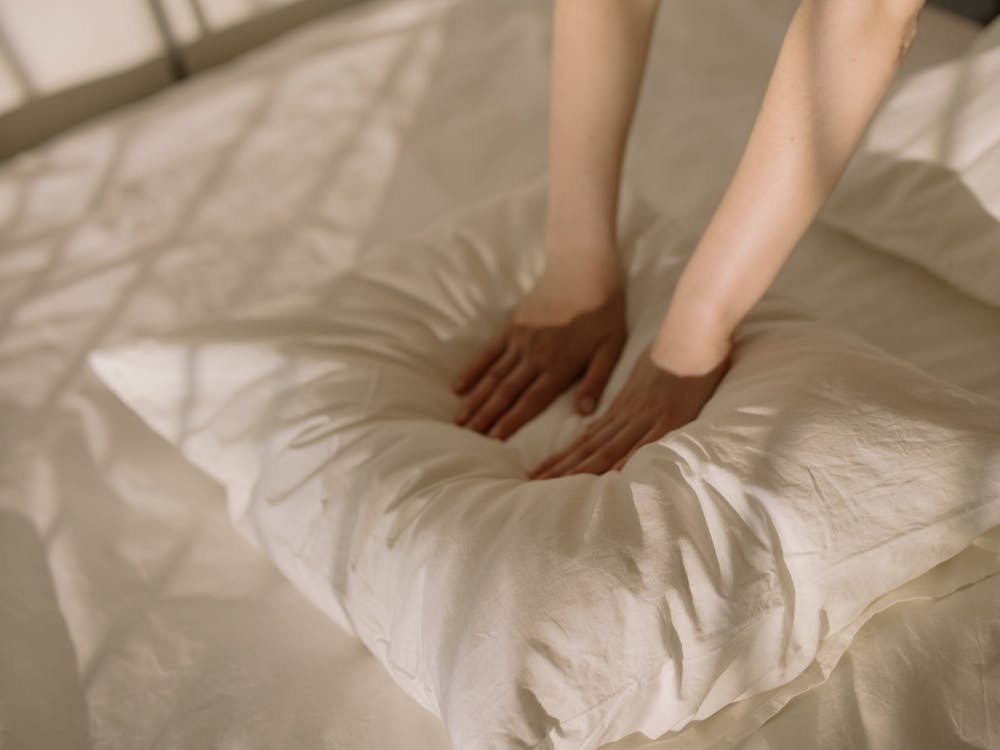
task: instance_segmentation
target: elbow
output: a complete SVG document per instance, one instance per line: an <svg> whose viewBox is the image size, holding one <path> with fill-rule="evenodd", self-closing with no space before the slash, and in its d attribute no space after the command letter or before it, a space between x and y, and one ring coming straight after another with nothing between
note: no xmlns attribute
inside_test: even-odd
<svg viewBox="0 0 1000 750"><path fill-rule="evenodd" d="M924 0L803 0L803 4L812 6L818 14L841 28L853 28L852 35L876 36L879 44L890 46L897 55L899 63L907 55L916 35L919 14L924 4Z"/></svg>
<svg viewBox="0 0 1000 750"><path fill-rule="evenodd" d="M907 55L917 34L919 14L924 4L924 0L876 0L874 4L881 16L885 18L898 50L898 59L900 63Z"/></svg>

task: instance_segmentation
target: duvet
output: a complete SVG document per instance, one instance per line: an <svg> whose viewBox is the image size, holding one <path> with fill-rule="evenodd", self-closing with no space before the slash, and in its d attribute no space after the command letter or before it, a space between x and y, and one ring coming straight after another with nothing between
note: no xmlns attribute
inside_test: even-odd
<svg viewBox="0 0 1000 750"><path fill-rule="evenodd" d="M640 450L620 472L528 482L525 469L571 440L584 423L564 397L505 443L468 432L450 423L458 401L448 386L463 363L493 335L540 269L545 177L430 228L415 239L384 247L317 289L238 315L92 352L91 367L131 408L227 489L232 518L319 607L365 643L402 687L443 720L456 749L537 748L592 749L629 735L669 739L685 727L738 705L742 711L712 746L733 745L796 693L824 677L862 624L928 571L954 558L1000 523L1000 406L944 383L769 294L737 330L732 367L697 420ZM620 241L628 273L630 341L608 388L613 395L657 327L691 240L633 191L623 194ZM948 582L953 589L972 579L972 568Z"/></svg>

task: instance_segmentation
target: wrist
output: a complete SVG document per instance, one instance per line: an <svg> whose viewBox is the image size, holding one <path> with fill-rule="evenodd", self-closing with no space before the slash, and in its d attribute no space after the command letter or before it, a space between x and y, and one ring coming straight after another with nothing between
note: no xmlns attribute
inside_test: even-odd
<svg viewBox="0 0 1000 750"><path fill-rule="evenodd" d="M527 325L559 325L569 322L576 316L590 313L613 303L623 304L624 287L616 271L602 271L597 267L578 263L567 263L547 264L531 289L518 304L513 317L515 323Z"/></svg>
<svg viewBox="0 0 1000 750"><path fill-rule="evenodd" d="M557 262L582 263L593 266L600 266L619 261L615 224L603 220L591 221L578 216L573 221L557 220L549 213L544 230L544 242L546 258Z"/></svg>
<svg viewBox="0 0 1000 750"><path fill-rule="evenodd" d="M658 331L650 347L650 357L656 365L677 375L702 375L711 371L727 358L731 350L732 328L724 322L724 318L712 306L682 307L672 305Z"/></svg>
<svg viewBox="0 0 1000 750"><path fill-rule="evenodd" d="M570 242L546 238L543 275L568 286L571 289L586 297L606 297L621 289L624 284L623 274L616 243L607 241L590 241Z"/></svg>

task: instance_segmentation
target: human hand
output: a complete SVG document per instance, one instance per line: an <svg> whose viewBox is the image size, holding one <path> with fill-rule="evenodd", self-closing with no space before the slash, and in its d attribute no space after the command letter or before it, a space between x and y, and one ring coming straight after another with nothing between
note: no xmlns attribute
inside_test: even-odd
<svg viewBox="0 0 1000 750"><path fill-rule="evenodd" d="M454 384L453 391L466 398L454 422L477 432L505 439L543 410L582 375L576 394L575 405L580 414L592 413L603 392L627 337L624 296L616 267L583 264L577 267L561 266L558 274L547 270L528 294L521 300L505 330L467 367Z"/></svg>
<svg viewBox="0 0 1000 750"><path fill-rule="evenodd" d="M627 381L606 412L590 424L572 444L538 464L528 473L529 479L546 479L577 473L601 474L609 469L620 469L639 448L692 421L712 395L730 363L730 347L726 344L717 348L715 359L717 363L702 374L678 375L654 361L653 347L647 348L638 359Z"/></svg>

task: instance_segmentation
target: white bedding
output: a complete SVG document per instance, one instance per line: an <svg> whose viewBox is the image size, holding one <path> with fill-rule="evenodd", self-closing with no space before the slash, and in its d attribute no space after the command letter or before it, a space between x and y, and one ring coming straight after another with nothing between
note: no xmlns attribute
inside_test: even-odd
<svg viewBox="0 0 1000 750"><path fill-rule="evenodd" d="M823 212L823 220L861 239L865 244L918 264L976 299L1000 308L1000 133L994 125L1000 116L1000 21L986 27L966 54L947 64L938 65L906 81L882 108L863 144Z"/></svg>
<svg viewBox="0 0 1000 750"><path fill-rule="evenodd" d="M901 587L944 594L1000 570L998 560L952 562L1000 523L1000 404L933 379L769 293L736 331L732 365L698 419L641 450L619 473L528 482L524 471L571 439L582 421L563 398L506 442L473 435L450 422L459 401L449 387L462 363L488 341L540 269L546 182L544 178L502 195L357 264L316 289L225 319L92 352L89 358L102 380L159 433L226 488L231 516L313 603L365 643L403 688L446 722L455 748L539 747L587 750L639 731L653 739L684 729L742 700L741 718L726 720L726 736L744 737L792 695L823 679L863 622L898 599ZM662 318L684 254L696 240L625 190L618 239L628 283L629 342L608 386L612 398ZM953 569L950 588L916 580L943 563Z"/></svg>
<svg viewBox="0 0 1000 750"><path fill-rule="evenodd" d="M445 748L443 729L383 676L377 664L296 594L227 524L220 488L188 465L85 372L86 351L140 330L157 329L308 284L383 238L399 237L450 210L536 174L543 166L547 15L534 1L469 1L448 17L444 5L411 2L375 3L289 38L259 55L114 117L4 166L0 179L0 394L0 473L0 718L4 747L230 747ZM988 747L996 744L1000 602L995 577L932 604L896 607L868 623L828 683L791 704L748 743L748 747L795 747L802 727L816 727L818 747ZM632 179L698 228L742 145L738 124L747 122L789 9L762 2L739 14L724 2L664 5L630 164ZM865 249L845 236L818 226L793 256L778 285L812 308L940 376L1000 400L999 315L912 266ZM959 51L972 36L970 27L928 10L909 65L919 66ZM693 162L706 147L712 158Z"/></svg>

